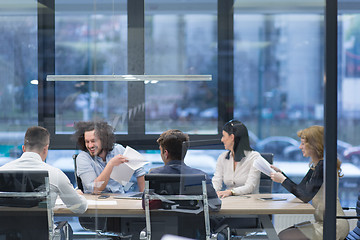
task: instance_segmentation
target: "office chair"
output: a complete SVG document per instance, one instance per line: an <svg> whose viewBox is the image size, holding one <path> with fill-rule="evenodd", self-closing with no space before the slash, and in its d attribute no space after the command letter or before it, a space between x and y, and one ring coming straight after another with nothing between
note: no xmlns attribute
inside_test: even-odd
<svg viewBox="0 0 360 240"><path fill-rule="evenodd" d="M0 239L72 239L72 232L71 228L66 221L60 222L54 229L53 216L53 211L51 207L49 179L47 171L27 170L0 170L0 204L1 208L0 229Z"/></svg>
<svg viewBox="0 0 360 240"><path fill-rule="evenodd" d="M272 193L272 190L273 182L270 177L263 173L262 172L260 178L259 193ZM261 153L261 156L271 164L273 164L274 153Z"/></svg>
<svg viewBox="0 0 360 240"><path fill-rule="evenodd" d="M359 193L357 202L356 207L356 211L357 215L355 216L338 216L335 218L342 219L358 219L357 224L357 226L351 231L350 231L345 240L360 240L360 193Z"/></svg>
<svg viewBox="0 0 360 240"><path fill-rule="evenodd" d="M211 231L210 225L209 206L207 192L205 175L191 174L145 174L145 183L144 200L145 210L146 228L141 231L139 239L144 240L157 239L161 236L154 235L151 225L150 208L150 201L162 201L162 207L171 212L171 217L174 217L174 212L176 212L184 210L188 216L185 219L193 218L198 211L203 211L204 218L205 236L207 240L224 239L230 239L230 229L227 225L223 225L214 231ZM169 232L162 225L162 229L161 233L155 231L155 234L161 235ZM171 225L169 221L168 219L167 225ZM179 216L185 213L179 213ZM187 225L185 228L188 230ZM202 225L197 225L198 227Z"/></svg>
<svg viewBox="0 0 360 240"><path fill-rule="evenodd" d="M266 238L263 228L260 221L256 217L251 219L244 219L243 223L237 224L238 221L234 220L227 222L230 226L232 235L233 238L244 239L259 239ZM272 193L273 182L270 177L263 173L261 173L260 178L259 193ZM261 156L271 164L273 164L274 153L260 153ZM269 214L270 219L273 217Z"/></svg>
<svg viewBox="0 0 360 240"><path fill-rule="evenodd" d="M107 231L107 224L108 218L106 217L79 217L78 219L80 224L84 230L91 232L95 232L96 236L109 237L113 239L131 239L131 235L109 231ZM77 168L76 159L78 155L79 154L73 154L72 159L73 157L74 165L74 171L77 188L83 192L84 192L84 189L81 178L77 175Z"/></svg>

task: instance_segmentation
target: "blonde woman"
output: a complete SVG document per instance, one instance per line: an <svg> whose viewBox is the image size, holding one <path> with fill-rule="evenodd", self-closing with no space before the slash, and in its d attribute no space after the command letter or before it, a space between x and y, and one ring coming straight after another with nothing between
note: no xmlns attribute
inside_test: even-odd
<svg viewBox="0 0 360 240"><path fill-rule="evenodd" d="M278 237L282 240L285 239L289 240L296 239L300 239L323 240L323 222L325 207L324 201L325 195L323 180L324 132L324 128L321 126L312 126L300 131L296 134L301 138L300 148L304 157L310 157L310 169L300 183L296 184L276 167L272 166L272 168L277 172L271 174L271 179L274 181L279 183L298 198L304 202L312 201L315 211L314 217L315 221L314 223L308 222L297 224L280 232ZM345 239L349 231L349 226L347 220L343 219L337 219L337 233L336 239ZM337 216L344 215L338 196L337 199ZM338 178L342 176L340 167L341 163L338 158L337 163Z"/></svg>

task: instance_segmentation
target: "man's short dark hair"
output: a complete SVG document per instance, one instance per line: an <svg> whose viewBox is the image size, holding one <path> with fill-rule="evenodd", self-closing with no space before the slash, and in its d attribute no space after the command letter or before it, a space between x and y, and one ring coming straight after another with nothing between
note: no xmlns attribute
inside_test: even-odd
<svg viewBox="0 0 360 240"><path fill-rule="evenodd" d="M50 144L50 134L47 129L44 128L39 126L33 126L28 128L25 134L24 141L24 145L27 150L38 150L36 151L42 150L43 147Z"/></svg>
<svg viewBox="0 0 360 240"><path fill-rule="evenodd" d="M85 144L85 140L84 133L88 131L92 131L95 130L95 136L99 138L101 142L102 149L107 153L113 150L115 139L114 129L104 121L99 121L95 122L91 121L81 121L76 123L74 127L76 131L73 135L73 140L75 140L79 149L83 151L87 151L86 145Z"/></svg>
<svg viewBox="0 0 360 240"><path fill-rule="evenodd" d="M168 130L162 133L160 136L157 140L157 141L159 145L163 150L167 150L172 160L183 160L187 151L189 139L188 135L180 131L181 130L171 129L173 130Z"/></svg>

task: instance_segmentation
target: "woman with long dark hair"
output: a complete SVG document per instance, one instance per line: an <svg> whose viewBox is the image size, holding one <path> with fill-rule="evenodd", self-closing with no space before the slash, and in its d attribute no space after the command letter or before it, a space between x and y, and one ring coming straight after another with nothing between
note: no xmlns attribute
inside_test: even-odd
<svg viewBox="0 0 360 240"><path fill-rule="evenodd" d="M245 194L258 193L259 189L260 173L253 165L254 161L262 156L258 152L254 151L250 146L248 131L246 127L242 122L235 120L231 120L225 124L223 128L221 141L222 141L227 152L222 153L218 158L215 173L212 179L213 186L221 198L233 195L241 195ZM225 190L222 189L223 185L227 186Z"/></svg>

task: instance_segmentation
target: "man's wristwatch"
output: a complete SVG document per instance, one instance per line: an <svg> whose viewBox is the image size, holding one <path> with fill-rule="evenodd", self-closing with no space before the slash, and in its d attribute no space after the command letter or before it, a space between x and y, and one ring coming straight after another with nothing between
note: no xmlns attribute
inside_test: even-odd
<svg viewBox="0 0 360 240"><path fill-rule="evenodd" d="M231 195L234 196L235 194L235 193L234 189L229 190L231 191Z"/></svg>

